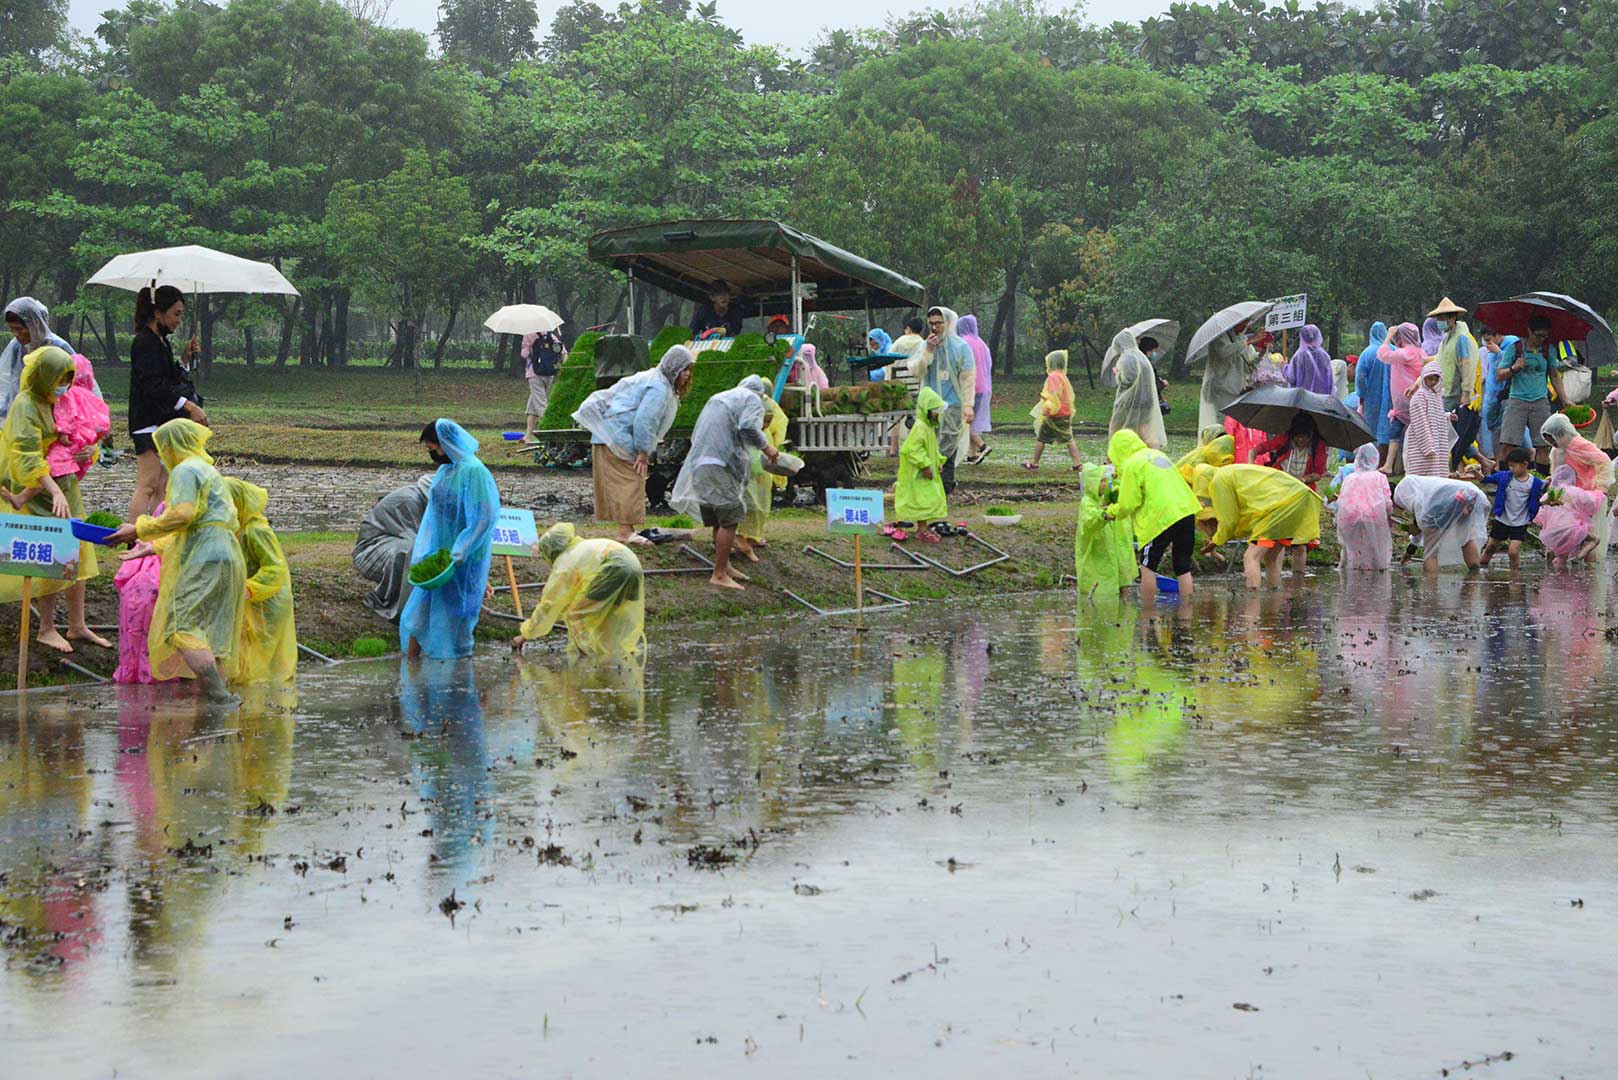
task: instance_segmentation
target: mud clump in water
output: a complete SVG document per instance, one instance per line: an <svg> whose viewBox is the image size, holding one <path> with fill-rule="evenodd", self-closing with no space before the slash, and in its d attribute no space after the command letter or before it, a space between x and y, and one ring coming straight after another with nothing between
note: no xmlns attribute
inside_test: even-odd
<svg viewBox="0 0 1618 1080"><path fill-rule="evenodd" d="M700 844L692 847L687 853L688 865L698 869L716 870L735 862L736 856L718 847Z"/></svg>

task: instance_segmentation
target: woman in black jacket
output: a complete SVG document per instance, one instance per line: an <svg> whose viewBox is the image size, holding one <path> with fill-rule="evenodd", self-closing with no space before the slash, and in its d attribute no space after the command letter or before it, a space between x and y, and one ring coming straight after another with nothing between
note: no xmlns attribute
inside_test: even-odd
<svg viewBox="0 0 1618 1080"><path fill-rule="evenodd" d="M157 427L174 418L184 417L206 426L208 422L201 400L185 367L176 361L168 338L184 319L184 296L176 287L164 285L153 291L149 288L140 289L136 302L136 330L131 349L129 427L137 462L137 476L126 520L133 522L142 514L150 514L163 499L166 477L152 438ZM183 357L188 364L199 348L194 337L185 346Z"/></svg>

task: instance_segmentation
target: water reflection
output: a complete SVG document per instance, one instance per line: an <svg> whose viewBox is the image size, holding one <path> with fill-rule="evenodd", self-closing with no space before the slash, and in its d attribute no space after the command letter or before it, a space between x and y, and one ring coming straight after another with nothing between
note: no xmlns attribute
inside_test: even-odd
<svg viewBox="0 0 1618 1080"><path fill-rule="evenodd" d="M888 939L946 937L1028 897L1065 897L1081 915L1042 913L1008 931L1058 938L1087 926L1075 963L1131 922L1094 907L1098 881L1141 875L1212 882L1224 896L1255 888L1229 845L1255 850L1299 833L1330 839L1280 851L1292 876L1354 844L1395 844L1405 870L1444 878L1443 888L1517 905L1549 889L1588 890L1617 810L1618 712L1602 696L1610 646L1607 583L1576 572L1517 582L1365 574L1340 591L1328 576L1277 594L1202 587L1192 602L1142 614L1131 604L1077 609L1064 597L1020 597L1014 605L932 607L851 627L801 620L743 633L708 627L639 668L564 663L556 657L370 665L305 679L301 695L254 699L237 717L213 718L151 686L75 702L39 696L0 723L0 1014L23 1002L41 1025L61 1021L51 994L79 980L102 1010L164 1014L220 993L219 965L251 981L385 967L379 956L415 956L475 997L470 975L542 926L545 949L585 948L601 964L628 953L688 988L712 971L645 948L685 906L693 926L735 901L729 934L750 934L783 895L845 914L829 926L801 906L767 940L797 940L794 919L810 920L806 939L878 952ZM842 894L869 918L794 885L843 873L866 875ZM736 966L760 984L734 1011L792 996L763 964ZM1492 868L1554 843L1557 860L1515 883ZM1351 957L1370 928L1314 893L1343 931L1334 955ZM446 939L442 903L452 892L475 906ZM1537 935L1546 965L1567 958L1554 935ZM927 897L902 917L881 912L889 898ZM976 877L938 868L956 855L984 866ZM1395 862L1386 846L1356 856L1369 870ZM1411 903L1404 882L1372 894ZM303 934L323 933L318 950L298 951ZM1127 965L1110 976L1140 992ZM1516 923L1538 933L1529 905ZM702 870L692 852L718 852Z"/></svg>

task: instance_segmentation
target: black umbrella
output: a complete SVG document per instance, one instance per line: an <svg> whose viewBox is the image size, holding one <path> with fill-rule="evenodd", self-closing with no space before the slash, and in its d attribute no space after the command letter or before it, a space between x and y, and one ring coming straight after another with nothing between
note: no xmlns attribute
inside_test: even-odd
<svg viewBox="0 0 1618 1080"><path fill-rule="evenodd" d="M1568 295L1544 291L1535 291L1513 298L1517 300L1537 302L1554 306L1584 319L1589 327L1588 336L1584 338L1587 362L1594 366L1601 366L1618 360L1618 343L1608 322L1587 305Z"/></svg>
<svg viewBox="0 0 1618 1080"><path fill-rule="evenodd" d="M1220 410L1245 426L1275 435L1289 432L1297 415L1304 414L1311 418L1320 437L1331 447L1352 451L1367 442L1374 441L1374 437L1363 421L1334 396L1318 394L1299 388L1276 385L1263 385L1248 391Z"/></svg>

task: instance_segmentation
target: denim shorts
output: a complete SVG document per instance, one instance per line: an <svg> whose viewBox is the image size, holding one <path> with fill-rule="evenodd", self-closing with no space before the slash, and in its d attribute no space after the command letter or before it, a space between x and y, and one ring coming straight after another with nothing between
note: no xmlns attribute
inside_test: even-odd
<svg viewBox="0 0 1618 1080"><path fill-rule="evenodd" d="M1407 429L1407 422L1394 418L1389 420L1389 441L1402 441L1404 435Z"/></svg>

